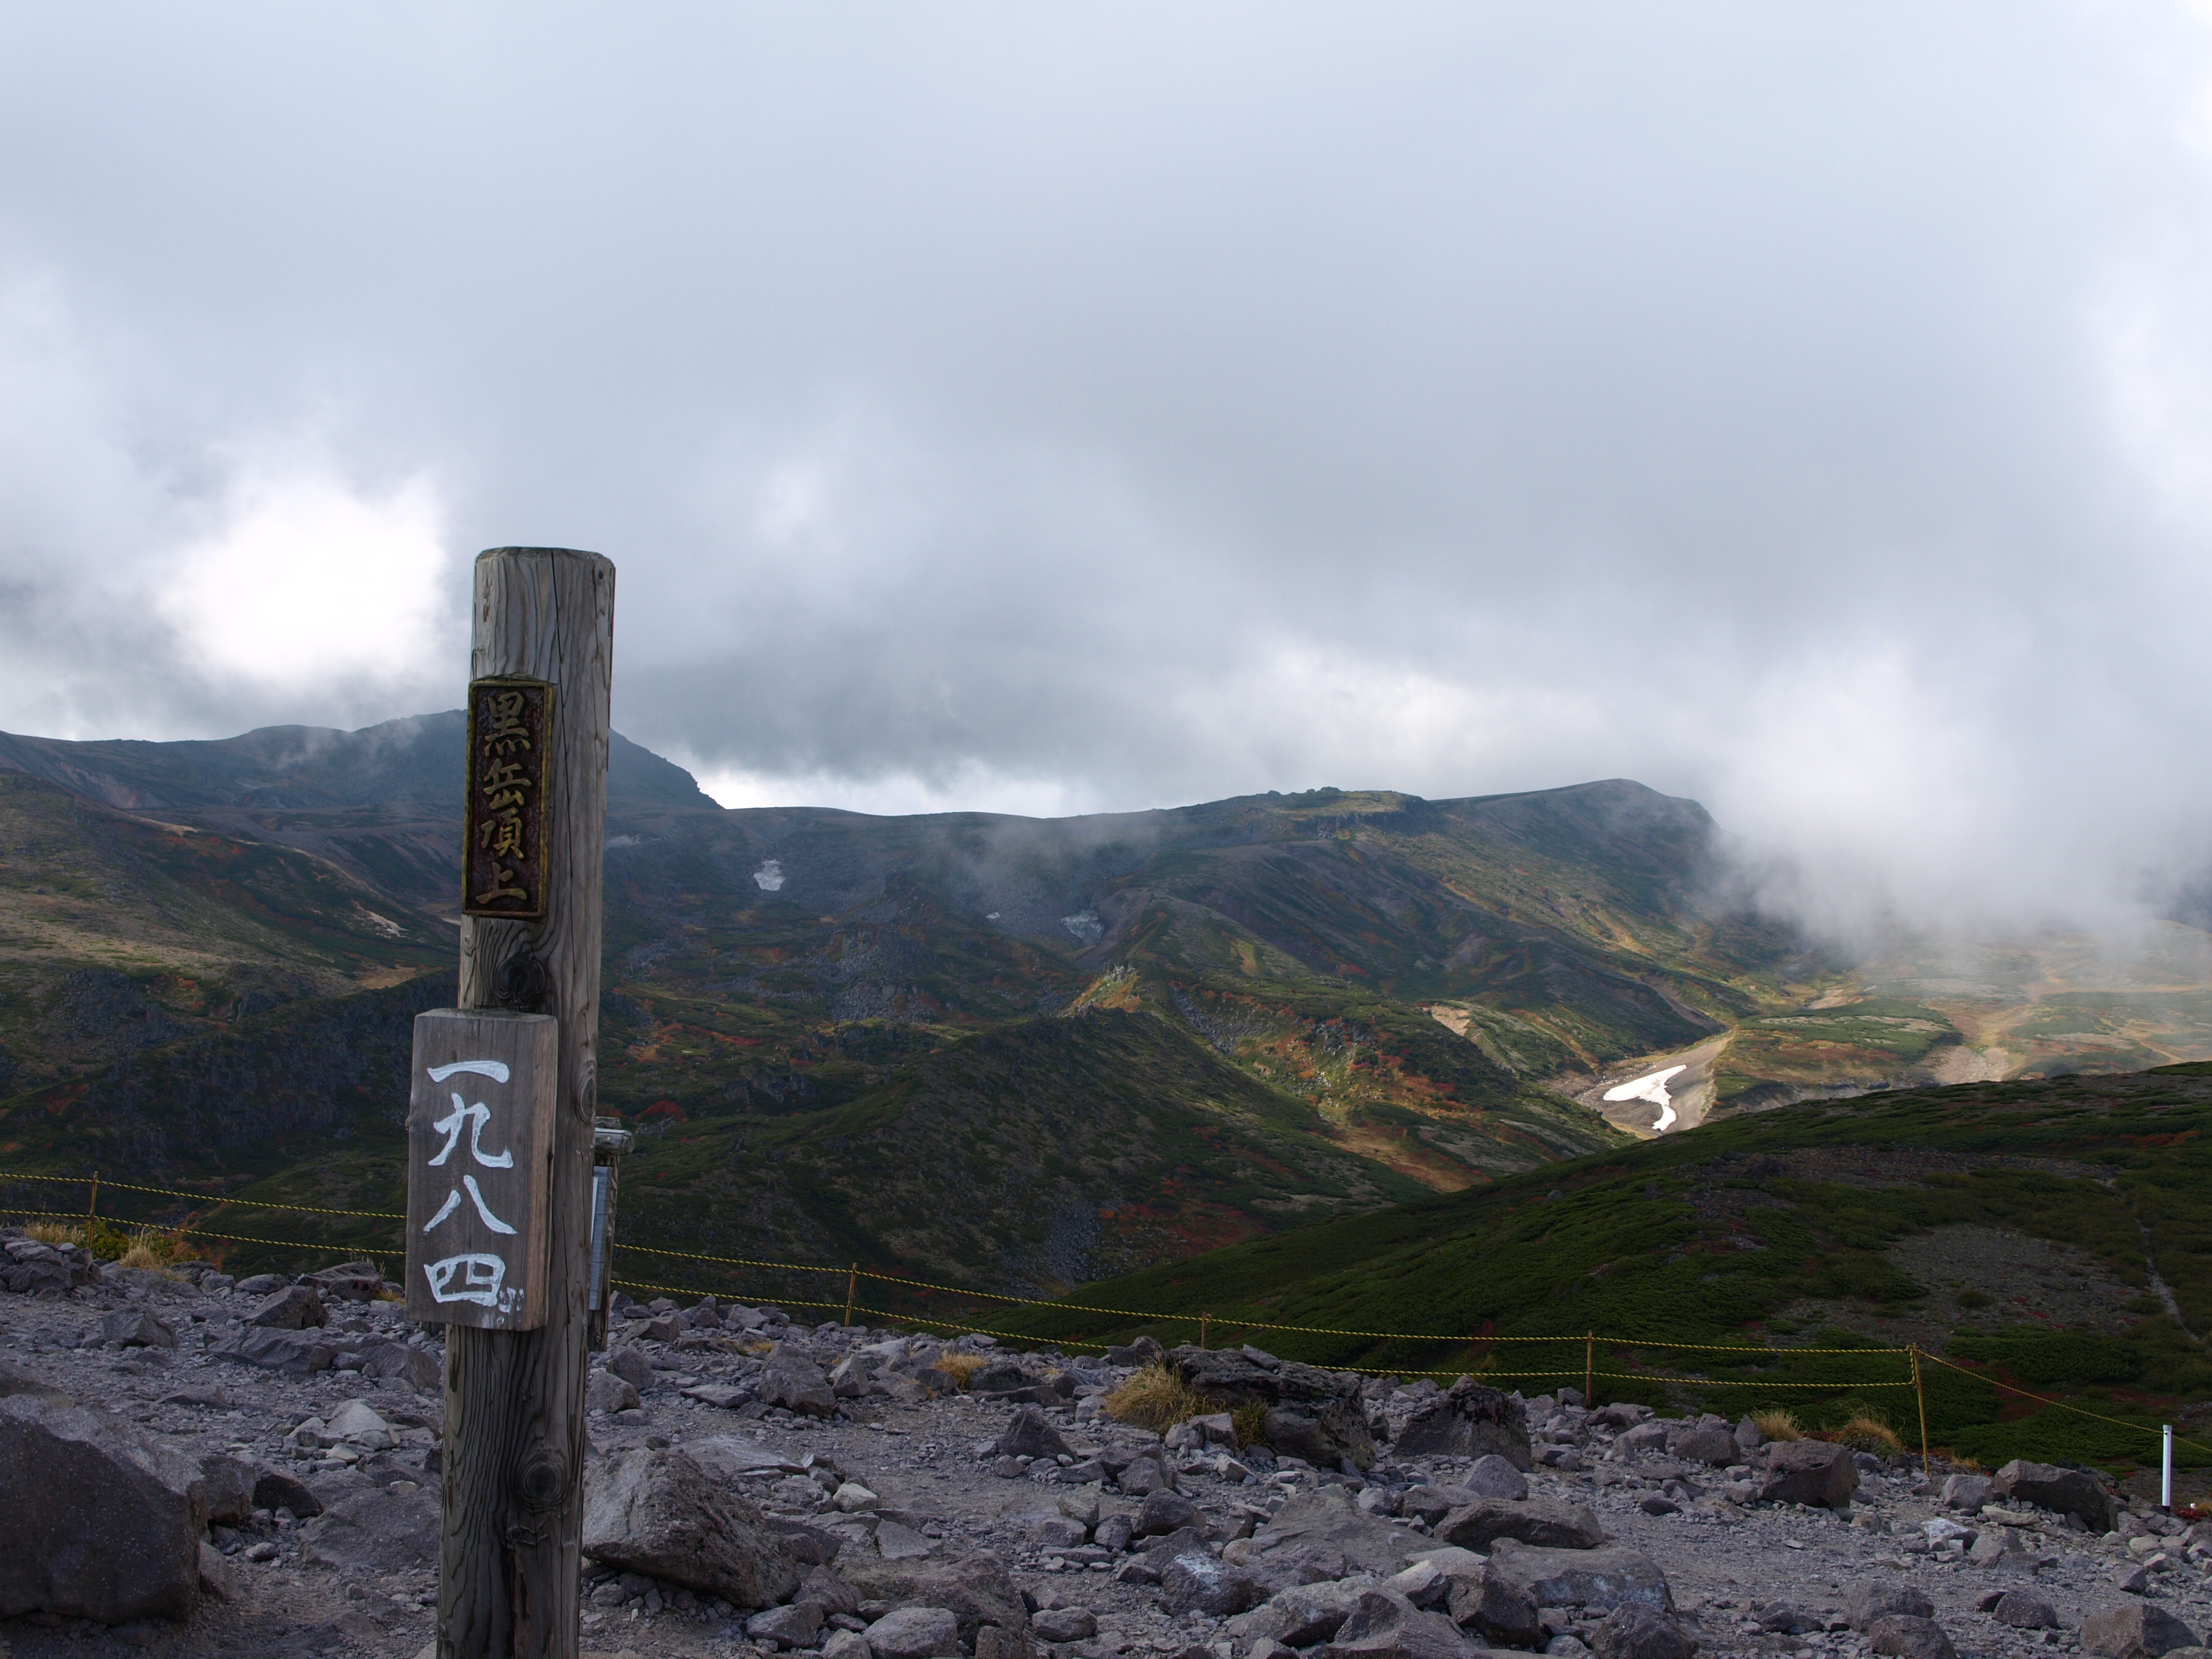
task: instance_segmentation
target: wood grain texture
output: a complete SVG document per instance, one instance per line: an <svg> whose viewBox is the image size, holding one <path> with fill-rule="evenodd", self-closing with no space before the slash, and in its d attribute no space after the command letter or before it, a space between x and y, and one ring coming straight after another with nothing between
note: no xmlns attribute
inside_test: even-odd
<svg viewBox="0 0 2212 1659"><path fill-rule="evenodd" d="M511 953L527 951L544 963L549 991L538 1010L560 1020L559 1088L549 1175L545 1325L520 1334L451 1328L447 1357L439 1638L440 1659L571 1658L578 1650L589 1215L601 926L601 879L611 696L614 566L599 555L565 550L506 548L487 550L476 562L471 680L500 676L542 679L557 687L548 817L550 860L544 916L532 922L465 918L461 929L459 1002L465 1010L497 1003Z"/></svg>

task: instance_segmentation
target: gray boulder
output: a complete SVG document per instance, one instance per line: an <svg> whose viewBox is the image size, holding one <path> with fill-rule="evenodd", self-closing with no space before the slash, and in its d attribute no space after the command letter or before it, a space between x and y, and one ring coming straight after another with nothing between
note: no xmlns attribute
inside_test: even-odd
<svg viewBox="0 0 2212 1659"><path fill-rule="evenodd" d="M2110 1659L2154 1659L2174 1649L2197 1645L2197 1637L2183 1621L2154 1603L2137 1601L2096 1611L2083 1620L2078 1637L2083 1650Z"/></svg>
<svg viewBox="0 0 2212 1659"><path fill-rule="evenodd" d="M1272 1640L1291 1648L1304 1648L1332 1638L1345 1621L1362 1589L1340 1579L1286 1588L1277 1591L1263 1603L1231 1620L1227 1634L1241 1641Z"/></svg>
<svg viewBox="0 0 2212 1659"><path fill-rule="evenodd" d="M1459 1486L1477 1497L1503 1498L1516 1501L1525 1499L1528 1493L1528 1481L1522 1472L1504 1455L1489 1452L1480 1457Z"/></svg>
<svg viewBox="0 0 2212 1659"><path fill-rule="evenodd" d="M766 1524L799 1567L823 1567L836 1560L842 1549L842 1540L834 1533L783 1516L766 1516ZM695 1459L707 1468L705 1459Z"/></svg>
<svg viewBox="0 0 2212 1659"><path fill-rule="evenodd" d="M2077 1517L2094 1534L2112 1530L2116 1526L2118 1507L2111 1492L2087 1471L2014 1459L1997 1470L1994 1483L1996 1496Z"/></svg>
<svg viewBox="0 0 2212 1659"><path fill-rule="evenodd" d="M808 1571L794 1599L815 1603L822 1608L824 1614L857 1615L861 1603L860 1593L846 1581L819 1565Z"/></svg>
<svg viewBox="0 0 2212 1659"><path fill-rule="evenodd" d="M1012 1637L1026 1630L1027 1614L1022 1595L1004 1562L994 1554L980 1553L954 1562L932 1558L892 1560L857 1553L840 1564L840 1575L865 1601L879 1601L894 1609L909 1607L947 1609L955 1615L961 1640L972 1645L981 1627L994 1627Z"/></svg>
<svg viewBox="0 0 2212 1659"><path fill-rule="evenodd" d="M98 1264L82 1246L50 1244L27 1238L7 1240L0 1248L0 1283L12 1292L50 1298L62 1297L73 1288L99 1282L102 1275Z"/></svg>
<svg viewBox="0 0 2212 1659"><path fill-rule="evenodd" d="M585 1402L587 1409L609 1413L640 1407L641 1401L637 1390L632 1384L611 1369L592 1370L586 1384Z"/></svg>
<svg viewBox="0 0 2212 1659"><path fill-rule="evenodd" d="M1880 1619L1894 1614L1905 1614L1923 1619L1932 1618L1935 1609L1931 1600L1920 1590L1894 1580L1862 1576L1853 1580L1844 1594L1844 1615L1851 1629L1864 1633Z"/></svg>
<svg viewBox="0 0 2212 1659"><path fill-rule="evenodd" d="M1893 1613L1874 1621L1866 1635L1874 1653L1893 1659L1958 1659L1956 1651L1944 1631L1932 1618Z"/></svg>
<svg viewBox="0 0 2212 1659"><path fill-rule="evenodd" d="M1549 1548L1588 1550L1605 1542L1607 1536L1591 1509L1543 1498L1514 1501L1498 1498L1486 1498L1450 1512L1433 1530L1438 1540L1468 1550L1486 1551L1501 1537Z"/></svg>
<svg viewBox="0 0 2212 1659"><path fill-rule="evenodd" d="M295 1375L306 1375L329 1369L338 1351L334 1344L303 1330L251 1327L242 1329L234 1339L210 1351L214 1357Z"/></svg>
<svg viewBox="0 0 2212 1659"><path fill-rule="evenodd" d="M1298 1456L1318 1467L1333 1468L1346 1459L1363 1469L1373 1462L1375 1447L1358 1377L1291 1362L1261 1363L1243 1352L1181 1346L1165 1355L1166 1364L1185 1384L1222 1409L1256 1404L1266 1408L1264 1437L1277 1453Z"/></svg>
<svg viewBox="0 0 2212 1659"><path fill-rule="evenodd" d="M2027 1553L2017 1531L2000 1525L1983 1531L1970 1547L1966 1557L1971 1565L1986 1570L1997 1569L2031 1570L2042 1559Z"/></svg>
<svg viewBox="0 0 2212 1659"><path fill-rule="evenodd" d="M1364 1589L1358 1596L1348 1616L1328 1645L1321 1650L1321 1659L1461 1659L1476 1650L1443 1615L1413 1607L1406 1598L1383 1590Z"/></svg>
<svg viewBox="0 0 2212 1659"><path fill-rule="evenodd" d="M1068 1607L1042 1610L1031 1616L1031 1632L1038 1639L1055 1643L1088 1640L1097 1633L1097 1616L1087 1607Z"/></svg>
<svg viewBox="0 0 2212 1659"><path fill-rule="evenodd" d="M327 1312L317 1291L311 1286L302 1285L288 1287L266 1298L246 1318L245 1324L261 1328L295 1331L308 1328L321 1328L327 1324Z"/></svg>
<svg viewBox="0 0 2212 1659"><path fill-rule="evenodd" d="M890 1612L868 1626L865 1637L874 1659L956 1659L961 1652L957 1619L951 1609L908 1606Z"/></svg>
<svg viewBox="0 0 2212 1659"><path fill-rule="evenodd" d="M1340 1486L1331 1485L1303 1493L1286 1503L1252 1538L1256 1554L1262 1562L1285 1547L1313 1546L1336 1551L1347 1562L1348 1570L1369 1571L1384 1577L1396 1571L1404 1559L1410 1537L1405 1530L1358 1510L1351 1495Z"/></svg>
<svg viewBox="0 0 2212 1659"><path fill-rule="evenodd" d="M307 1519L319 1515L325 1507L320 1497L303 1483L282 1471L263 1468L256 1472L252 1491L253 1507L270 1510L289 1510L296 1519Z"/></svg>
<svg viewBox="0 0 2212 1659"><path fill-rule="evenodd" d="M235 1525L249 1518L255 1505L253 1500L254 1471L238 1458L220 1453L204 1455L198 1460L201 1474L207 1486L209 1521L212 1523Z"/></svg>
<svg viewBox="0 0 2212 1659"><path fill-rule="evenodd" d="M1723 1428L1697 1428L1683 1434L1673 1446L1673 1455L1682 1461L1699 1462L1713 1467L1723 1468L1744 1462L1744 1453L1735 1435Z"/></svg>
<svg viewBox="0 0 2212 1659"><path fill-rule="evenodd" d="M605 1369L630 1384L633 1389L641 1390L652 1383L653 1374L650 1360L642 1350L626 1345L615 1349L608 1358Z"/></svg>
<svg viewBox="0 0 2212 1659"><path fill-rule="evenodd" d="M787 1648L801 1648L813 1645L822 1626L824 1610L819 1603L802 1599L787 1605L766 1610L749 1617L744 1626L747 1638L757 1644L767 1644L771 1651Z"/></svg>
<svg viewBox="0 0 2212 1659"><path fill-rule="evenodd" d="M1161 1491L1174 1491L1176 1480L1158 1455L1148 1455L1137 1458L1123 1468L1115 1477L1115 1484L1125 1495L1142 1498Z"/></svg>
<svg viewBox="0 0 2212 1659"><path fill-rule="evenodd" d="M752 1503L718 1484L698 1462L679 1449L635 1448L615 1453L586 1468L582 1553L593 1559L717 1595L739 1607L760 1607L783 1601L799 1581L793 1555Z"/></svg>
<svg viewBox="0 0 2212 1659"><path fill-rule="evenodd" d="M32 1395L43 1395L72 1404L74 1399L64 1390L36 1376L6 1365L0 1365L0 1398Z"/></svg>
<svg viewBox="0 0 2212 1659"><path fill-rule="evenodd" d="M1765 1473L1758 1494L1761 1500L1838 1509L1847 1506L1858 1485L1858 1470L1849 1447L1809 1439L1771 1443L1767 1449Z"/></svg>
<svg viewBox="0 0 2212 1659"><path fill-rule="evenodd" d="M1340 1549L1325 1543L1283 1545L1254 1557L1248 1554L1249 1546L1232 1558L1228 1548L1224 1548L1223 1558L1253 1572L1268 1596L1290 1588L1322 1583L1344 1577L1352 1566ZM1186 1529L1188 1542L1178 1547L1202 1547L1205 1540L1195 1529Z"/></svg>
<svg viewBox="0 0 2212 1659"><path fill-rule="evenodd" d="M758 1397L769 1407L781 1407L795 1413L826 1418L833 1414L836 1402L833 1389L818 1364L784 1346L780 1346L769 1358L758 1385Z"/></svg>
<svg viewBox="0 0 2212 1659"><path fill-rule="evenodd" d="M1538 1606L1529 1589L1491 1570L1487 1563L1470 1570L1452 1572L1446 1608L1455 1624L1475 1631L1491 1643L1517 1647L1535 1646L1540 1632Z"/></svg>
<svg viewBox="0 0 2212 1659"><path fill-rule="evenodd" d="M1699 1646L1672 1617L1642 1604L1631 1602L1614 1607L1599 1624L1590 1644L1598 1659L1692 1659Z"/></svg>
<svg viewBox="0 0 2212 1659"><path fill-rule="evenodd" d="M1133 1523L1133 1536L1149 1537L1170 1534L1196 1522L1198 1513L1195 1504L1177 1492L1161 1491L1146 1495Z"/></svg>
<svg viewBox="0 0 2212 1659"><path fill-rule="evenodd" d="M1674 1609L1668 1582L1656 1564L1638 1551L1621 1547L1576 1550L1528 1547L1510 1539L1499 1539L1492 1550L1491 1568L1503 1581L1528 1593L1539 1607L1580 1607L1607 1609L1632 1601L1670 1613Z"/></svg>
<svg viewBox="0 0 2212 1659"><path fill-rule="evenodd" d="M422 1491L403 1495L373 1487L339 1499L304 1525L301 1532L301 1556L306 1564L342 1571L385 1574L436 1566L439 1558L440 1516L438 1501Z"/></svg>
<svg viewBox="0 0 2212 1659"><path fill-rule="evenodd" d="M436 1391L442 1388L443 1377L441 1362L428 1353L402 1342L383 1340L364 1350L361 1375L380 1380L402 1380L418 1392Z"/></svg>
<svg viewBox="0 0 2212 1659"><path fill-rule="evenodd" d="M872 1540L880 1556L895 1561L915 1559L930 1555L935 1550L936 1545L923 1534L898 1522L885 1518L879 1522L873 1533Z"/></svg>
<svg viewBox="0 0 2212 1659"><path fill-rule="evenodd" d="M2060 1620L2054 1606L2042 1596L2024 1589L2014 1589L2004 1592L1990 1612L1998 1623L2017 1629L2049 1629L2060 1627Z"/></svg>
<svg viewBox="0 0 2212 1659"><path fill-rule="evenodd" d="M381 1274L375 1265L362 1259L305 1275L301 1285L312 1287L324 1298L357 1303L373 1302L382 1285Z"/></svg>
<svg viewBox="0 0 2212 1659"><path fill-rule="evenodd" d="M1947 1478L1941 1491L1940 1502L1948 1509L1977 1514L1982 1507L1991 1501L1996 1494L1995 1481L1989 1476L1967 1474L1954 1474Z"/></svg>
<svg viewBox="0 0 2212 1659"><path fill-rule="evenodd" d="M1243 1613L1267 1595L1259 1580L1246 1570L1225 1564L1199 1548L1176 1553L1160 1567L1161 1607L1173 1616L1195 1610L1216 1618Z"/></svg>
<svg viewBox="0 0 2212 1659"><path fill-rule="evenodd" d="M199 1593L199 1547L209 1520L207 1484L195 1461L107 1415L87 1411L51 1394L25 1393L0 1399L0 1492L9 1496L0 1503L0 1618L49 1613L114 1625L155 1618L180 1620L191 1614Z"/></svg>
<svg viewBox="0 0 2212 1659"><path fill-rule="evenodd" d="M1517 1470L1525 1471L1533 1467L1525 1412L1520 1401L1466 1376L1461 1378L1443 1395L1419 1408L1392 1443L1393 1455L1402 1457L1427 1456L1481 1457L1490 1454L1501 1456Z"/></svg>
<svg viewBox="0 0 2212 1659"><path fill-rule="evenodd" d="M1025 1404L1018 1408L1013 1418L992 1449L994 1455L1057 1457L1061 1455L1073 1455L1073 1449L1052 1425L1037 1406Z"/></svg>
<svg viewBox="0 0 2212 1659"><path fill-rule="evenodd" d="M150 1310L140 1306L131 1306L109 1313L102 1318L100 1332L102 1343L125 1346L145 1346L173 1349L179 1344L175 1331Z"/></svg>

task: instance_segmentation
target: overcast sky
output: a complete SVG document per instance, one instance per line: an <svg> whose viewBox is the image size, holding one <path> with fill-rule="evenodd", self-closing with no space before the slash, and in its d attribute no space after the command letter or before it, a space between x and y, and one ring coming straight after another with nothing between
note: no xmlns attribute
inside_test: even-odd
<svg viewBox="0 0 2212 1659"><path fill-rule="evenodd" d="M1072 811L1334 784L1456 796L1633 775L1832 871L1875 870L1904 901L2068 915L2212 848L2212 9L2159 3L1448 4L309 5L30 5L0 10L0 728L73 737L208 737L287 720L354 726L459 701L469 556L505 542L592 547L618 562L617 725L696 769L725 801Z"/></svg>

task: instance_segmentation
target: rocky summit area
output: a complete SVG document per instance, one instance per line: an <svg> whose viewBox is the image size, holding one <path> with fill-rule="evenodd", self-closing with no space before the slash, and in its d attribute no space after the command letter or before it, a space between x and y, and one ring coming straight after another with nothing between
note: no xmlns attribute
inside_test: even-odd
<svg viewBox="0 0 2212 1659"><path fill-rule="evenodd" d="M1667 1419L1638 1406L1327 1371L1247 1350L1158 1349L1146 1340L1096 1358L832 1324L805 1328L771 1307L621 1305L607 1353L592 1357L581 1595L585 1651L602 1655L818 1653L824 1659L1468 1659L1488 1648L1601 1659L2090 1654L2110 1659L2195 1652L2212 1619L2212 1522L2187 1527L2081 1469L2015 1462L1987 1474L1806 1438L1769 1440L1749 1419ZM0 1231L0 1641L10 1655L421 1655L433 1650L441 1420L438 1335L407 1323L368 1264L245 1282L190 1264L166 1273L105 1267L74 1248Z"/></svg>

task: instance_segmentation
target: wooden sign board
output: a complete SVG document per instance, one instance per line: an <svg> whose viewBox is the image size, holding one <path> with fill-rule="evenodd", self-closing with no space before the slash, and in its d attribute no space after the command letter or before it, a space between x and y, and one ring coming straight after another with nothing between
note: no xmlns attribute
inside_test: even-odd
<svg viewBox="0 0 2212 1659"><path fill-rule="evenodd" d="M412 1082L408 1117L407 1314L415 1320L509 1331L535 1328L546 1322L547 1222L556 1109L558 1020L548 1015L447 1010L425 1012L415 1020Z"/></svg>
<svg viewBox="0 0 2212 1659"><path fill-rule="evenodd" d="M542 681L493 678L473 682L468 690L466 785L465 798L463 914L528 920L544 917L549 860L546 842L554 687Z"/></svg>

